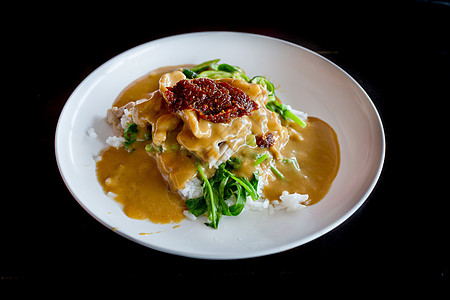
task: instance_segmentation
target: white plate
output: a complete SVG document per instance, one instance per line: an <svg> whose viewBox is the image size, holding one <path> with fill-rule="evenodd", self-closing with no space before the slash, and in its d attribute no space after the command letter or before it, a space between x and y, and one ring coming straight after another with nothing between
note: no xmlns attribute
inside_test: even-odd
<svg viewBox="0 0 450 300"><path fill-rule="evenodd" d="M307 49L285 41L253 34L226 32L203 32L169 37L153 41L131 49L113 58L91 73L76 89L68 100L60 116L56 132L55 146L58 165L64 181L74 197L93 217L116 232L134 241L154 249L183 256L212 259L228 259L254 257L279 252L301 245L318 237L333 229L347 219L361 206L372 190L380 174L384 160L385 146L383 127L376 109L365 91L344 71L326 59ZM154 224L148 221L130 219L122 211L120 205L106 196L97 180L94 160L98 153L105 145L106 138L112 134L112 130L104 120L106 112L120 91L135 79L160 66L202 62L219 57L225 62L242 67L249 75L265 75L278 87L277 95L286 103L297 109L325 120L334 128L338 136L341 152L341 163L339 172L329 192L322 201L299 212L276 212L270 216L265 212L245 212L238 217L223 217L218 230L214 230L197 221L185 220L179 224ZM94 128L98 135L96 139L85 134L89 128Z"/></svg>

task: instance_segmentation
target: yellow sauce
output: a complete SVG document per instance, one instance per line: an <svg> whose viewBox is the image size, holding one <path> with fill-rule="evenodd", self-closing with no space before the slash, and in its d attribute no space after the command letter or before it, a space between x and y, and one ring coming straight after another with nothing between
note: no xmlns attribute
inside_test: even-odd
<svg viewBox="0 0 450 300"><path fill-rule="evenodd" d="M184 202L177 193L171 191L158 170L155 160L146 153L145 148L145 143L141 142L136 142L136 148L132 153L128 152L124 147L117 149L113 147L107 147L100 154L102 159L97 162L97 177L106 194L110 192L116 195L115 200L123 205L123 210L128 217L135 219L148 219L155 223L162 223L179 222L184 219L183 211L185 208Z"/></svg>
<svg viewBox="0 0 450 300"><path fill-rule="evenodd" d="M159 88L159 80L162 75L169 72L182 68L188 68L193 66L191 65L181 65L177 66L171 66L163 67L156 69L134 81L125 88L117 97L112 106L120 107L132 101L135 101L140 99L147 98L151 93Z"/></svg>
<svg viewBox="0 0 450 300"><path fill-rule="evenodd" d="M277 169L284 175L284 179L277 178L264 187L264 195L271 200L277 199L284 190L290 193L309 194L308 205L316 203L322 199L327 193L338 171L340 163L340 151L337 137L333 129L325 122L317 118L309 117L306 128L301 128L296 124L290 124L296 128L303 140L291 138L282 152L283 156L287 158L291 158L295 157L299 170L293 161L285 160L277 161L275 165Z"/></svg>

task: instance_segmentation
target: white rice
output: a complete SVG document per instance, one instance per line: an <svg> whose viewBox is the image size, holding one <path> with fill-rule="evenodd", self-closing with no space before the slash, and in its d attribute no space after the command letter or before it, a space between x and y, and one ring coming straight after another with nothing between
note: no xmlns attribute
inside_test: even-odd
<svg viewBox="0 0 450 300"><path fill-rule="evenodd" d="M86 132L87 136L91 138L97 138L97 135L94 129L95 128L89 128Z"/></svg>
<svg viewBox="0 0 450 300"><path fill-rule="evenodd" d="M188 210L184 210L183 213L186 217L187 218L190 220L194 221L198 218L195 215L191 214Z"/></svg>
<svg viewBox="0 0 450 300"><path fill-rule="evenodd" d="M281 208L286 208L287 211L297 210L302 209L306 207L306 203L309 197L309 195L307 194L300 194L296 193L290 194L286 191L283 191L281 196L279 197L281 201L282 202L276 204L277 206L281 206Z"/></svg>
<svg viewBox="0 0 450 300"><path fill-rule="evenodd" d="M128 127L129 124L133 123L132 114L133 109L129 110L126 108L125 108L122 116L120 120L121 126L124 130Z"/></svg>
<svg viewBox="0 0 450 300"><path fill-rule="evenodd" d="M287 105L287 108L300 118L302 120L306 122L308 117L308 114L305 112L299 111L294 109L289 105Z"/></svg>
<svg viewBox="0 0 450 300"><path fill-rule="evenodd" d="M123 146L125 141L125 138L123 137L111 136L107 138L106 143L118 149L118 148Z"/></svg>
<svg viewBox="0 0 450 300"><path fill-rule="evenodd" d="M185 188L181 190L178 190L179 194L185 199L200 198L203 194L203 189L201 180L195 177L196 178L194 178L187 182Z"/></svg>

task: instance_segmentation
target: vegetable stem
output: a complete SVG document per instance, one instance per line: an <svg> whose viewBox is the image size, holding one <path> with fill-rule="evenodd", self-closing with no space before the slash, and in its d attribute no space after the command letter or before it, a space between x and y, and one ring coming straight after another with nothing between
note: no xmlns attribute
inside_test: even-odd
<svg viewBox="0 0 450 300"><path fill-rule="evenodd" d="M275 166L271 165L271 167L270 167L272 171L275 175L281 179L283 179L284 181L284 176L278 169L277 170Z"/></svg>
<svg viewBox="0 0 450 300"><path fill-rule="evenodd" d="M204 196L208 209L208 219L212 222L208 224L207 225L215 229L217 229L220 218L217 208L216 201L213 191L212 187L207 177L199 163L197 161L197 169L204 182L203 186L204 192Z"/></svg>
<svg viewBox="0 0 450 300"><path fill-rule="evenodd" d="M284 115L288 118L292 120L302 127L303 128L307 127L306 126L306 123L302 120L296 115L292 112L290 110L286 109L284 113Z"/></svg>
<svg viewBox="0 0 450 300"><path fill-rule="evenodd" d="M235 176L230 172L228 170L224 170L228 175L242 186L250 195L255 202L258 198L258 195L256 191L252 185L246 180L244 180L248 182L246 183L242 180L239 178Z"/></svg>
<svg viewBox="0 0 450 300"><path fill-rule="evenodd" d="M216 63L221 60L219 59L213 59L215 60L210 60L202 63L195 66L190 69L189 70L193 71L191 72L196 72L196 73L204 70L208 68L213 64L217 64Z"/></svg>
<svg viewBox="0 0 450 300"><path fill-rule="evenodd" d="M258 165L267 159L269 155L267 154L269 153L265 153L264 155L259 156L255 162L254 161L253 166L257 166Z"/></svg>
<svg viewBox="0 0 450 300"><path fill-rule="evenodd" d="M199 75L195 72L189 69L183 69L182 72L187 78L191 79L193 78L197 78Z"/></svg>
<svg viewBox="0 0 450 300"><path fill-rule="evenodd" d="M204 71L197 75L201 78L220 79L227 78L232 78L233 76L233 74L225 71L217 70L207 70L205 71Z"/></svg>
<svg viewBox="0 0 450 300"><path fill-rule="evenodd" d="M275 100L271 100L267 102L266 107L268 109L279 114L284 118L286 119L288 118L292 120L302 127L302 128L306 128L306 123L302 120L296 115L287 108L289 107L283 104L282 104Z"/></svg>

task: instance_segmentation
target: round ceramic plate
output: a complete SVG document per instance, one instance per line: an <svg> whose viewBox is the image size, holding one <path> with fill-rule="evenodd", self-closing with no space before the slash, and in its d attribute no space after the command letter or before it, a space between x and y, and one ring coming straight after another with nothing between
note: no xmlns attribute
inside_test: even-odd
<svg viewBox="0 0 450 300"><path fill-rule="evenodd" d="M371 192L379 177L384 159L385 145L383 127L376 109L365 91L344 71L326 59L303 47L281 40L253 34L226 32L203 32L169 37L153 41L128 50L105 63L88 76L76 89L68 100L60 116L56 132L55 143L56 155L59 168L66 185L80 205L101 223L131 240L154 249L183 256L212 259L229 259L253 257L275 253L301 245L318 237L333 229L352 215L362 204ZM198 63L219 57L224 62L239 66L252 76L257 75L265 76L277 86L277 96L292 107L322 119L331 125L337 133L341 152L340 170L328 194L318 203L296 212L278 211L271 215L267 212L245 211L238 217L222 217L218 231L205 226L201 220L193 221L186 219L178 224L154 224L149 221L129 219L123 212L119 204L105 195L96 177L95 159L100 150L106 146L105 139L112 134L112 129L104 120L107 110L121 90L137 78L160 66ZM86 133L93 127L98 136L94 138Z"/></svg>

